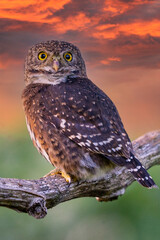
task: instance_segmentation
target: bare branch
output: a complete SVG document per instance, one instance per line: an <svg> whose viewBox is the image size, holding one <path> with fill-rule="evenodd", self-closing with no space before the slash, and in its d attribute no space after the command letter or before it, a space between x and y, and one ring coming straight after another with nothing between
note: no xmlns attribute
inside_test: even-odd
<svg viewBox="0 0 160 240"><path fill-rule="evenodd" d="M51 177L41 178L37 180L12 179L6 178L0 178L0 206L4 206L18 211L27 213L31 215L36 218L43 218L47 213L47 209L51 208L55 206L60 203L76 198L85 197L98 197L98 201L109 201L117 198L121 195L124 194L125 190L134 180L131 174L123 167L116 167L107 173L106 177L98 181L76 182L69 184L60 176L56 175ZM160 163L160 131L153 131L155 132L150 132L134 141L133 144L136 155L138 158L146 168L149 168Z"/></svg>

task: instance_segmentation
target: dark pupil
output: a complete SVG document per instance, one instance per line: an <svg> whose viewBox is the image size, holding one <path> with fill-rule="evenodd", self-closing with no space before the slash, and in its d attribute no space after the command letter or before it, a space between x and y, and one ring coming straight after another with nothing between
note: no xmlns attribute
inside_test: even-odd
<svg viewBox="0 0 160 240"><path fill-rule="evenodd" d="M68 60L72 57L68 54L66 56L67 61Z"/></svg>
<svg viewBox="0 0 160 240"><path fill-rule="evenodd" d="M41 58L43 59L47 56L44 54L45 53L41 54Z"/></svg>

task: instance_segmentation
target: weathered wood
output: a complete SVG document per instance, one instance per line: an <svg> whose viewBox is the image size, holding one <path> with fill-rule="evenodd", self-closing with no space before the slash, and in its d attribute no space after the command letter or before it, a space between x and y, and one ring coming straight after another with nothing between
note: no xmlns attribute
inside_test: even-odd
<svg viewBox="0 0 160 240"><path fill-rule="evenodd" d="M47 209L51 208L55 206L60 203L76 198L85 197L98 197L98 201L109 201L117 198L121 195L124 194L125 190L134 180L131 174L123 167L116 167L107 173L106 177L98 181L76 182L69 184L60 176L57 175L53 177L50 176L45 178L41 178L37 180L12 179L6 178L0 178L0 206L6 207L22 212L27 213L31 215L36 218L43 218L47 213ZM137 157L147 169L151 167L160 163L160 131L155 131L146 134L133 142L134 149Z"/></svg>

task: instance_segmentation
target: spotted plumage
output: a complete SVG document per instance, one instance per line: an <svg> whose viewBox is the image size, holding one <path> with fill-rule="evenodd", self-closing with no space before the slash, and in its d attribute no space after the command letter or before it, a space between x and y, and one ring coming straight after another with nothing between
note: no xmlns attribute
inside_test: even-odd
<svg viewBox="0 0 160 240"><path fill-rule="evenodd" d="M108 96L88 79L86 74L85 65L78 48L69 43L56 41L49 41L45 43L38 44L30 49L26 62L25 77L26 87L22 95L28 129L33 142L41 154L51 163L56 167L67 174L78 179L84 179L97 178L107 173L108 170L116 165L125 166L132 173L136 180L146 187L151 187L156 186L148 173L142 166L140 162L135 158L130 140L124 128L119 115L115 106Z"/></svg>

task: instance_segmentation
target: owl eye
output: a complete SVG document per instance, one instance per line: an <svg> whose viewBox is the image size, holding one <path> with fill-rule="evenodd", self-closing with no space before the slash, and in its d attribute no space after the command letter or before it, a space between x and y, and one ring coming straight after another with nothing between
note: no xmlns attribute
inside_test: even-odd
<svg viewBox="0 0 160 240"><path fill-rule="evenodd" d="M70 52L66 52L64 55L64 58L65 60L70 62L71 60L72 62L72 58L73 58L71 53Z"/></svg>
<svg viewBox="0 0 160 240"><path fill-rule="evenodd" d="M40 52L38 55L39 60L43 61L44 60L47 58L47 53L45 52Z"/></svg>

